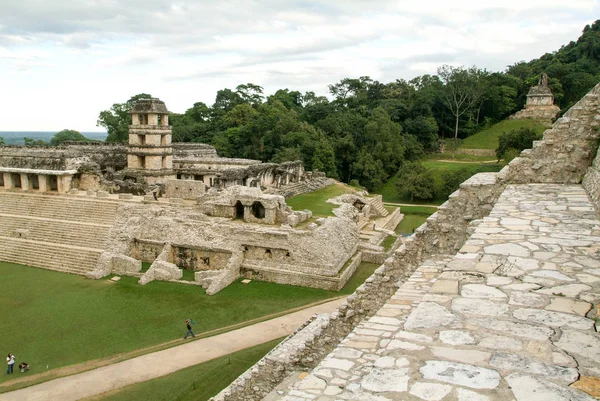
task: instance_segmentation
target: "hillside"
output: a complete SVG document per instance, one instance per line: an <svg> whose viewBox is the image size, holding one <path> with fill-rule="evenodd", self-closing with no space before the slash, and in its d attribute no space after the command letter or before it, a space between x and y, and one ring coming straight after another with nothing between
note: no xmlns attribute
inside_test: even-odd
<svg viewBox="0 0 600 401"><path fill-rule="evenodd" d="M464 139L461 146L461 149L484 149L495 150L498 146L498 137L505 132L521 128L531 128L541 134L547 127L534 120L503 120L482 131Z"/></svg>

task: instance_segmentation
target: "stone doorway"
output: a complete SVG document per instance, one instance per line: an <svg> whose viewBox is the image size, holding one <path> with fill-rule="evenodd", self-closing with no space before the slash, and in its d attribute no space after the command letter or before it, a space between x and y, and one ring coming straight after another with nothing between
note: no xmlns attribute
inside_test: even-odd
<svg viewBox="0 0 600 401"><path fill-rule="evenodd" d="M261 202L255 201L252 205L252 213L254 217L261 219L265 218L265 209Z"/></svg>
<svg viewBox="0 0 600 401"><path fill-rule="evenodd" d="M235 219L243 219L244 217L244 205L239 201L237 201L235 205Z"/></svg>

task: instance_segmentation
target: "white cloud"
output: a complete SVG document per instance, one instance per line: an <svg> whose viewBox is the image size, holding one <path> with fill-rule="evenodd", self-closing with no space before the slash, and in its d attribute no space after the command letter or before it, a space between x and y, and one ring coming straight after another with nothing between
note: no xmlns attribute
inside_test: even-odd
<svg viewBox="0 0 600 401"><path fill-rule="evenodd" d="M343 78L368 75L383 82L433 72L443 63L474 65L491 70L503 70L508 64L537 57L577 38L585 24L593 22L590 16L599 15L598 0L535 0L445 1L339 0L319 1L251 0L196 1L140 0L0 0L0 82L4 94L0 103L5 115L0 123L0 130L55 130L68 127L85 131L94 129L98 112L141 92L161 97L173 111L182 112L196 101L212 103L217 90L247 82L263 85L269 94L282 87L325 94L328 85ZM36 119L31 118L32 107L36 110Z"/></svg>

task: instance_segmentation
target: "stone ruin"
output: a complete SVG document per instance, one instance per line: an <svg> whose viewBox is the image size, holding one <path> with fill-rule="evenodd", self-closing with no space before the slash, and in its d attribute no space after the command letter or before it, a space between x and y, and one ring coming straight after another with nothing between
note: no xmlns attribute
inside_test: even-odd
<svg viewBox="0 0 600 401"><path fill-rule="evenodd" d="M531 119L540 121L547 125L550 125L560 111L560 108L554 104L554 97L551 90L548 85L548 77L546 73L542 73L539 80L538 85L531 87L528 93L525 108L510 116L509 119Z"/></svg>
<svg viewBox="0 0 600 401"><path fill-rule="evenodd" d="M10 191L0 201L10 208L11 219L0 225L0 236L10 236L14 247L36 247L34 242L22 244L31 233L31 239L61 243L62 231L74 232L62 251L48 249L53 269L64 271L60 262L68 253L87 248L86 265L67 270L98 279L111 274L139 276L140 285L156 280L183 281L183 268L193 272L194 281L184 281L205 287L208 294L216 293L240 277L333 290L341 289L362 261L382 261L386 254L379 244L403 217L398 210L386 219L384 230L363 241L359 233L372 219L389 215L378 196L348 195L332 201L338 205L333 217L314 219L310 210L294 211L286 204L285 197L318 189L336 183L319 172L307 172L300 161L277 164L250 160L219 157L214 147L204 144L172 144L168 109L160 99L142 99L132 107L128 145L100 143L67 143L59 147L0 147L0 188ZM65 229L38 228L30 219L55 220L54 225ZM73 208L73 216L56 216L61 201ZM40 193L66 195L71 197L54 197L55 203L39 197ZM46 268L45 257L28 262ZM19 200L16 193L39 196ZM21 262L17 255L7 255L6 260ZM19 202L29 208L20 214ZM94 226L86 222L86 215L94 219ZM152 264L143 272L142 261ZM30 208L38 201L40 211Z"/></svg>

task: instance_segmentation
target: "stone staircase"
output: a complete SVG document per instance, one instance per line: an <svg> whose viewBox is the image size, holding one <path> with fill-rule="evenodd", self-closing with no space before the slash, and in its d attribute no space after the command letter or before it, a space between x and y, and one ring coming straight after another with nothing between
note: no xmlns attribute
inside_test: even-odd
<svg viewBox="0 0 600 401"><path fill-rule="evenodd" d="M94 268L99 255L103 252L108 233L114 221L119 202L82 199L58 196L23 194L14 192L2 191L0 195L0 260L3 261L70 273L83 275Z"/></svg>
<svg viewBox="0 0 600 401"><path fill-rule="evenodd" d="M286 199L300 194L311 192L324 188L331 185L335 184L336 181L334 179L322 177L318 177L305 181L298 182L286 185L282 187L278 188L269 188L263 193L281 195L285 197Z"/></svg>
<svg viewBox="0 0 600 401"><path fill-rule="evenodd" d="M372 197L370 202L371 206L373 212L374 210L379 216L386 217L389 213L389 212L385 207L382 201L382 195L378 195L373 198Z"/></svg>

